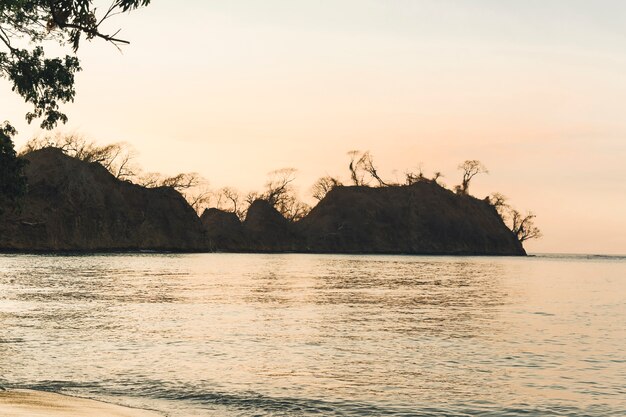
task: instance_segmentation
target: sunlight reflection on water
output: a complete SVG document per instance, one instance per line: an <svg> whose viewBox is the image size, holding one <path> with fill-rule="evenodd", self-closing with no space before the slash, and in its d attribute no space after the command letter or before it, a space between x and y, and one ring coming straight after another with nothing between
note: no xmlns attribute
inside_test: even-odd
<svg viewBox="0 0 626 417"><path fill-rule="evenodd" d="M161 410L172 416L317 415L519 415L531 413L546 415L617 415L626 413L626 260L620 259L553 258L473 258L397 256L263 255L222 254L184 255L138 255L58 256L0 255L0 385L48 389Z"/></svg>

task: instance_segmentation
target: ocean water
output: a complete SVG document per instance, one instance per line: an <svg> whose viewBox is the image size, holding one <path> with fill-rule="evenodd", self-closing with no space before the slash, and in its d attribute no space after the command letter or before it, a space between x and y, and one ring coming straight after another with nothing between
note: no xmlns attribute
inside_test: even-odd
<svg viewBox="0 0 626 417"><path fill-rule="evenodd" d="M123 254L87 256L0 255L0 386L41 389L156 410L173 417L186 416L612 416L626 415L626 257L540 256L525 258L468 257L208 254Z"/></svg>

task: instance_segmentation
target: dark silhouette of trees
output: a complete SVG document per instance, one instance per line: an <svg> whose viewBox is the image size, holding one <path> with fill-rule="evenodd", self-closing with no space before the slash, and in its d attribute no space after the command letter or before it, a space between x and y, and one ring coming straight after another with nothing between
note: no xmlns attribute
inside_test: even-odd
<svg viewBox="0 0 626 417"><path fill-rule="evenodd" d="M374 162L373 157L369 151L362 152L357 150L347 152L351 159L349 165L351 179L354 185L359 186L368 186L370 182L365 179L367 174L373 179L377 181L380 187L389 186L380 176Z"/></svg>
<svg viewBox="0 0 626 417"><path fill-rule="evenodd" d="M529 239L540 238L542 234L539 228L534 225L534 220L536 216L531 212L529 212L525 215L523 215L515 209L511 209L510 215L511 223L511 229L521 243Z"/></svg>
<svg viewBox="0 0 626 417"><path fill-rule="evenodd" d="M510 207L507 203L507 197L500 193L496 192L491 195L492 196L487 197L487 201L493 206L500 215L502 217L506 216L506 210Z"/></svg>
<svg viewBox="0 0 626 417"><path fill-rule="evenodd" d="M26 178L23 171L26 161L17 157L11 137L15 134L15 131L8 123L0 124L0 216L5 208L15 208L19 200L26 192L27 187Z"/></svg>
<svg viewBox="0 0 626 417"><path fill-rule="evenodd" d="M298 199L293 188L292 183L295 179L295 174L297 171L293 168L285 168L270 172L270 177L266 185L266 191L260 196L275 208L286 218L292 221L296 221L304 217L310 211L310 207Z"/></svg>
<svg viewBox="0 0 626 417"><path fill-rule="evenodd" d="M60 111L59 105L73 100L75 96L74 77L76 72L81 71L79 60L75 55L67 55L62 58L47 58L43 46L49 47L51 41L63 47L70 47L73 53L77 53L82 37L88 40L100 38L118 47L129 42L117 37L119 30L111 34L102 32L101 25L113 16L150 4L150 0L113 0L107 8L96 8L94 0L1 0L0 5L0 43L4 48L4 52L0 53L0 77L7 78L12 85L12 89L33 107L26 115L26 120L30 123L35 119L42 118L41 127L45 129L52 129L59 122L65 123L68 117Z"/></svg>
<svg viewBox="0 0 626 417"><path fill-rule="evenodd" d="M363 168L363 159L359 150L353 150L348 152L350 159L349 167L351 179L354 185L359 186L363 186L367 185L364 181Z"/></svg>
<svg viewBox="0 0 626 417"><path fill-rule="evenodd" d="M143 175L134 177L130 181L148 188L169 187L174 189L180 193L197 213L201 213L210 203L212 198L212 193L208 186L208 181L197 173L193 172L189 173L182 173L172 176L165 176L159 173L152 172Z"/></svg>
<svg viewBox="0 0 626 417"><path fill-rule="evenodd" d="M476 160L467 160L458 166L458 169L463 171L463 176L461 185L457 186L455 189L457 193L467 195L470 182L474 176L483 173L488 173L488 171L484 165L480 161Z"/></svg>
<svg viewBox="0 0 626 417"><path fill-rule="evenodd" d="M241 196L241 194L235 189L231 187L224 187L216 192L215 207L221 210L232 212L238 216L240 220L244 219L247 209L253 200L249 202Z"/></svg>
<svg viewBox="0 0 626 417"><path fill-rule="evenodd" d="M37 150L50 147L58 148L66 154L70 156L89 163L96 162L100 164L118 179L131 181L139 175L140 169L133 163L137 155L133 148L127 143L121 142L100 146L80 135L74 134L67 135L45 136L32 139L21 149L20 156Z"/></svg>
<svg viewBox="0 0 626 417"><path fill-rule="evenodd" d="M503 195L499 193L494 193L486 199L496 210L504 222L509 228L521 243L530 239L536 239L542 237L542 233L538 227L534 223L536 215L529 211L526 215L523 215L517 210L511 207L507 202L507 198Z"/></svg>
<svg viewBox="0 0 626 417"><path fill-rule="evenodd" d="M315 183L312 188L312 195L316 200L321 201L326 195L330 191L335 187L343 185L338 179L330 176L325 176L318 179Z"/></svg>
<svg viewBox="0 0 626 417"><path fill-rule="evenodd" d="M0 5L0 78L6 78L12 86L12 90L18 94L33 108L24 115L28 123L41 118L40 126L44 129L52 129L60 122L65 123L68 117L60 111L60 105L75 100L75 73L81 70L79 59L74 55L50 58L45 55L44 44L47 48L52 40L62 47L70 46L74 54L78 51L81 38L91 39L100 38L118 47L129 42L117 37L119 30L111 35L101 31L101 25L110 18L123 12L127 12L149 4L151 0L112 0L108 8L95 10L94 0L1 0ZM3 190L3 199L13 200L23 194L22 177L21 170L23 165L9 148L13 149L12 138L15 134L15 129L6 121L3 125L3 146L7 151L3 155L3 179L12 179L19 182L12 186L6 186ZM118 175L125 176L123 168Z"/></svg>
<svg viewBox="0 0 626 417"><path fill-rule="evenodd" d="M374 164L373 158L370 152L366 150L363 154L360 160L363 170L368 173L371 177L377 181L380 187L389 186L386 182L381 179L376 168Z"/></svg>

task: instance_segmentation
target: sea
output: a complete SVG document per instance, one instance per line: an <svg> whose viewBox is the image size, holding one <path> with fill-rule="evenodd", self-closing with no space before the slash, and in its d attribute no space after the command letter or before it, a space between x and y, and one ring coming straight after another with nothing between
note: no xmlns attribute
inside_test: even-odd
<svg viewBox="0 0 626 417"><path fill-rule="evenodd" d="M42 390L159 411L165 416L626 416L626 257L581 255L540 255L525 257L462 257L271 254L142 254L52 255L0 255L0 385L4 387Z"/></svg>

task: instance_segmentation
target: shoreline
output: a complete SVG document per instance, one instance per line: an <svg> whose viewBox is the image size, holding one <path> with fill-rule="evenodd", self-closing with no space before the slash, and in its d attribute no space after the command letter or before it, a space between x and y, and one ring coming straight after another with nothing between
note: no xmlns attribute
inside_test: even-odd
<svg viewBox="0 0 626 417"><path fill-rule="evenodd" d="M20 389L11 389L4 391L0 391L0 414L4 417L84 417L101 415L111 417L163 417L163 415L155 411L133 408L100 401L76 397L44 391L40 391Z"/></svg>

